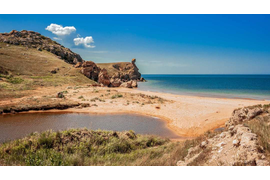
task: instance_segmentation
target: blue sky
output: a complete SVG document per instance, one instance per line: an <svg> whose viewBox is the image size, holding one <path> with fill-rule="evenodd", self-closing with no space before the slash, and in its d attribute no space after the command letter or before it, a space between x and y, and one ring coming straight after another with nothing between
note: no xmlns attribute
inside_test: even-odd
<svg viewBox="0 0 270 180"><path fill-rule="evenodd" d="M51 38L61 39L56 41L78 53L86 60L91 60L98 63L103 62L131 61L132 58L136 58L138 67L143 74L270 74L270 15L0 15L0 32L8 32L14 29L19 30L23 29L36 31ZM63 28L72 26L76 29L66 35L57 35L46 29L51 23L63 26ZM80 40L91 36L91 38L85 46ZM74 44L74 38L79 38L78 45Z"/></svg>

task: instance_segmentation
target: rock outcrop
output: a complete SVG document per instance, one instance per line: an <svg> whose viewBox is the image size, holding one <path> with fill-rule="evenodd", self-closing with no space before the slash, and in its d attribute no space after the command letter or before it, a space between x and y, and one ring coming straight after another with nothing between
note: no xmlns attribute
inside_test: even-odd
<svg viewBox="0 0 270 180"><path fill-rule="evenodd" d="M29 48L35 48L40 51L45 50L52 53L56 55L61 59L62 59L68 63L73 64L75 64L79 62L83 62L83 60L80 56L80 55L73 52L69 49L63 46L47 37L44 36L37 32L24 30L20 31L13 30L9 33L0 33L0 42L2 42L14 45L21 45L25 46Z"/></svg>
<svg viewBox="0 0 270 180"><path fill-rule="evenodd" d="M180 166L193 165L195 162L198 166L198 161L201 161L199 165L210 165L214 166L218 165L237 166L255 166L253 165L261 166L265 166L270 165L263 152L264 152L263 147L260 146L258 142L258 136L254 133L252 133L250 129L243 124L243 122L253 119L264 112L269 112L264 110L261 106L256 106L254 107L247 107L235 110L232 115L230 119L226 124L226 130L220 134L217 135L212 138L207 139L197 146L190 148L186 157L182 160L177 162L177 165Z"/></svg>
<svg viewBox="0 0 270 180"><path fill-rule="evenodd" d="M236 125L245 121L246 121L250 120L259 115L263 113L263 108L260 106L256 106L258 107L249 107L251 108L246 107L234 110L232 114L232 116L228 122L226 122L226 127L229 127L233 125Z"/></svg>
<svg viewBox="0 0 270 180"><path fill-rule="evenodd" d="M80 62L75 65L75 67L80 68L81 68L81 73L83 74L90 79L94 80L94 81L98 82L99 77L100 69L94 62L90 61L86 61L82 63Z"/></svg>
<svg viewBox="0 0 270 180"><path fill-rule="evenodd" d="M109 86L111 84L110 79L110 78L106 69L104 68L101 70L100 71L98 77L98 82L104 85L105 86Z"/></svg>
<svg viewBox="0 0 270 180"><path fill-rule="evenodd" d="M81 72L86 76L91 79L105 86L112 87L117 87L134 88L138 86L137 81L145 81L141 76L136 65L135 64L136 59L133 59L131 63L125 62L127 63L117 63L113 64L109 67L104 68L103 66L98 67L99 64L95 64L95 63L91 61L79 62L73 67L77 68L81 68ZM115 72L113 73L108 73L110 72Z"/></svg>
<svg viewBox="0 0 270 180"><path fill-rule="evenodd" d="M120 87L131 88L133 88L137 87L137 81L136 80L132 80L127 82L122 83Z"/></svg>
<svg viewBox="0 0 270 180"><path fill-rule="evenodd" d="M229 130L221 133L212 138L202 142L200 145L189 149L188 154L183 161L178 161L176 165L181 166L192 165L192 162L196 161L196 157L197 158L203 154L207 154L207 158L205 162L200 165L210 165L215 166L219 165L228 166L255 166L253 165L264 166L269 165L269 162L265 158L264 154L260 152L263 150L258 144L257 139L257 135L251 132L249 128L246 127L241 124L234 126L231 130Z"/></svg>
<svg viewBox="0 0 270 180"><path fill-rule="evenodd" d="M115 79L111 78L110 83L111 83L111 87L119 87L122 83L122 81L118 78Z"/></svg>
<svg viewBox="0 0 270 180"><path fill-rule="evenodd" d="M141 79L141 75L138 68L135 63L136 61L136 59L132 59L131 63L116 63L113 65L112 65L114 69L118 71L111 75L111 78L115 79L119 79L124 82L132 80L136 80L140 81Z"/></svg>

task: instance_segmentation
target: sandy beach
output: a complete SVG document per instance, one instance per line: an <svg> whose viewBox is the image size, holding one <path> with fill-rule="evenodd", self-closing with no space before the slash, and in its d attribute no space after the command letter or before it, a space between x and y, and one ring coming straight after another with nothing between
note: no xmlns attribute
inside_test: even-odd
<svg viewBox="0 0 270 180"><path fill-rule="evenodd" d="M259 104L269 104L270 101L266 101L249 99L231 99L225 98L203 97L195 96L177 95L173 94L143 91L137 89L119 88L95 87L82 87L78 88L64 87L48 89L41 89L34 91L31 97L37 99L51 95L55 96L56 92L64 89L66 90L65 99L68 100L84 103L89 103L91 107L79 108L70 108L66 110L58 110L56 111L78 112L102 114L126 113L146 115L147 116L157 117L167 122L167 126L177 134L183 137L195 137L200 135L209 130L213 130L220 127L224 126L224 124L230 117L234 109L246 106L249 106ZM11 102L14 104L19 104L29 97L25 97L23 98L14 100L1 101L0 105L7 104ZM119 94L122 97L118 97Z"/></svg>
<svg viewBox="0 0 270 180"><path fill-rule="evenodd" d="M181 136L192 137L200 135L209 130L212 130L224 126L224 124L230 117L234 109L246 106L249 106L259 104L269 104L270 101L265 101L249 99L237 99L217 98L193 96L179 95L164 93L150 92L142 91L137 89L117 88L93 87L88 88L82 88L74 90L67 90L68 92L65 96L67 99L81 102L89 102L91 107L79 109L73 108L65 111L95 113L103 114L101 113L132 113L156 117L166 121L169 128ZM153 96L162 99L163 102L151 100ZM111 99L114 94L121 94L122 97ZM151 103L146 103L149 102L149 96ZM141 97L146 94L148 96Z"/></svg>

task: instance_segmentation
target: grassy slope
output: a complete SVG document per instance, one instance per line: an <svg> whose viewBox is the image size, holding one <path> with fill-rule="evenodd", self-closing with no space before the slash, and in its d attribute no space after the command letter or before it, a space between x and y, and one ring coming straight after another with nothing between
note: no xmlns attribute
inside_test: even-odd
<svg viewBox="0 0 270 180"><path fill-rule="evenodd" d="M58 58L53 54L49 52L45 51L39 51L35 49L18 46L10 45L8 48L5 43L0 43L0 66L9 71L13 76L13 77L1 75L0 86L0 98L21 97L30 93L26 90L31 90L35 89L39 87L51 87L66 85L74 85L91 84L95 82L87 78L71 65ZM59 71L55 75L49 72L59 67Z"/></svg>
<svg viewBox="0 0 270 180"><path fill-rule="evenodd" d="M189 148L198 144L202 139L189 140L184 142L170 142L169 140L154 136L142 135L135 135L132 131L124 132L100 131L93 131L85 129L71 129L66 131L56 132L49 131L42 133L34 133L22 139L13 141L0 145L0 165L176 165L177 161L185 157Z"/></svg>
<svg viewBox="0 0 270 180"><path fill-rule="evenodd" d="M119 65L119 67L123 67L122 68L126 66L126 65L130 63L131 62L119 62L117 63L97 63L97 66L101 68L102 70L103 68L107 69L109 76L111 76L116 73L120 71L112 66L115 64Z"/></svg>

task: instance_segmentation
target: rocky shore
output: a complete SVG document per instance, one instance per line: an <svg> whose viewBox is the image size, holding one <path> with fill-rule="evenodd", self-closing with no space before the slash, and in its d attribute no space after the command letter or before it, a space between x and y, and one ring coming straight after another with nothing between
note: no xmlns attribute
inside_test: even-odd
<svg viewBox="0 0 270 180"><path fill-rule="evenodd" d="M217 135L212 138L207 139L200 144L195 147L190 148L186 157L182 160L177 162L177 166L182 166L191 165L198 162L195 161L201 161L201 165L210 165L214 166L218 165L233 166L266 166L270 165L265 155L265 149L259 144L258 135L251 131L251 129L246 125L244 123L260 116L270 116L269 111L268 113L269 107L268 105L265 106L255 106L247 107L234 110L232 116L229 121L226 122L226 126L225 130L221 133Z"/></svg>

